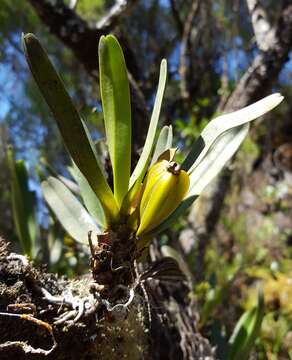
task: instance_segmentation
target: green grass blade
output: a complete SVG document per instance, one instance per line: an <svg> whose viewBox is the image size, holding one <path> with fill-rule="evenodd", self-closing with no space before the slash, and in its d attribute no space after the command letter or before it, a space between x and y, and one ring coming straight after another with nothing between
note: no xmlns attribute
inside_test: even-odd
<svg viewBox="0 0 292 360"><path fill-rule="evenodd" d="M109 152L113 170L114 188L114 196L120 208L122 201L128 190L131 164L131 114L130 93L126 66L123 52L116 38L111 35L100 37L99 48L99 60L100 82L100 87L104 119Z"/></svg>
<svg viewBox="0 0 292 360"><path fill-rule="evenodd" d="M85 205L87 209L90 214L98 224L103 228L105 228L105 217L104 212L99 200L96 195L92 190L86 179L75 164L73 163L73 167L70 167L70 172L79 186L80 194Z"/></svg>
<svg viewBox="0 0 292 360"><path fill-rule="evenodd" d="M200 163L212 145L216 140L219 137L225 132L231 129L247 123L263 115L278 105L283 100L283 96L278 93L275 93L264 98L244 108L234 112L220 116L211 121L204 129L198 139L194 144L191 150L182 165L183 169L190 172Z"/></svg>
<svg viewBox="0 0 292 360"><path fill-rule="evenodd" d="M130 181L130 189L133 185L137 179L141 179L141 182L146 172L151 156L154 145L155 136L156 134L158 121L159 119L161 106L164 93L167 75L167 62L164 58L161 63L159 80L157 92L153 110L147 135L143 150L138 162L131 176Z"/></svg>
<svg viewBox="0 0 292 360"><path fill-rule="evenodd" d="M15 161L12 149L8 149L7 154L8 163L11 177L11 194L13 217L16 229L17 235L20 241L23 250L26 255L33 257L36 255L36 243L38 232L38 227L35 215L35 199L34 192L29 190L28 179L28 174L24 162L20 160Z"/></svg>
<svg viewBox="0 0 292 360"><path fill-rule="evenodd" d="M233 332L229 340L229 345L227 357L227 360L247 360L254 345L256 339L260 333L262 321L264 316L264 301L262 292L260 290L258 297L258 302L256 306L250 310L246 311L241 317L237 323Z"/></svg>
<svg viewBox="0 0 292 360"><path fill-rule="evenodd" d="M56 120L65 144L71 156L78 167L87 180L95 194L97 195L104 209L107 219L109 223L116 221L118 217L118 209L111 190L106 180L98 163L94 152L92 148L82 121L69 96L60 77L55 70L45 51L42 47L37 38L32 34L27 34L23 36L23 46L26 58L33 76L44 98L51 110Z"/></svg>
<svg viewBox="0 0 292 360"><path fill-rule="evenodd" d="M171 125L169 126L164 126L161 131L157 140L155 148L150 166L152 166L157 160L160 155L166 150L171 148L172 146L173 136L172 127Z"/></svg>
<svg viewBox="0 0 292 360"><path fill-rule="evenodd" d="M53 177L49 177L49 179L41 183L44 198L68 234L77 241L84 244L88 244L87 236L89 231L100 232L100 230L94 222L90 215L66 186L59 180Z"/></svg>

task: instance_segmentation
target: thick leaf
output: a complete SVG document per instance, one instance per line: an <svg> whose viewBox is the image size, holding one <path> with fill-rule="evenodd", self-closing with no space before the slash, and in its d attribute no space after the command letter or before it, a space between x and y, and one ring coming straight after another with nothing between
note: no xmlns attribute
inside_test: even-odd
<svg viewBox="0 0 292 360"><path fill-rule="evenodd" d="M99 48L99 59L100 87L105 127L109 151L113 170L114 186L114 196L120 208L122 201L128 190L130 174L131 162L131 116L130 93L126 66L123 52L116 38L111 35L100 37Z"/></svg>
<svg viewBox="0 0 292 360"><path fill-rule="evenodd" d="M167 63L164 58L161 63L159 80L157 93L151 118L150 123L142 153L136 166L131 176L130 181L130 189L137 180L142 181L147 169L151 156L154 145L155 136L156 134L158 121L159 119L161 106L164 93L167 75Z"/></svg>
<svg viewBox="0 0 292 360"><path fill-rule="evenodd" d="M205 127L200 136L194 144L189 154L182 165L183 169L192 172L197 165L202 161L205 155L218 137L225 132L233 128L247 123L263 115L278 105L283 100L283 96L278 93L276 93L266 97L259 101L240 110L218 117L213 120Z"/></svg>
<svg viewBox="0 0 292 360"><path fill-rule="evenodd" d="M90 214L98 224L99 225L103 228L105 227L105 219L104 212L99 200L96 195L92 190L86 179L75 164L73 163L73 167L69 169L71 173L74 178L78 184L81 196L87 209Z"/></svg>
<svg viewBox="0 0 292 360"><path fill-rule="evenodd" d="M94 152L92 148L82 121L69 96L60 77L55 70L46 53L36 37L32 34L27 34L23 36L23 44L25 55L31 71L37 84L44 98L51 110L56 120L66 146L75 163L86 178L93 190L100 200L105 212L108 223L116 221L118 217L118 208L111 190L98 163Z"/></svg>
<svg viewBox="0 0 292 360"><path fill-rule="evenodd" d="M45 199L48 204L57 217L60 222L69 235L77 241L81 243L88 244L87 236L89 231L93 231L98 234L100 231L90 215L66 186L59 180L53 177L49 177L47 181L42 182L42 188Z"/></svg>
<svg viewBox="0 0 292 360"><path fill-rule="evenodd" d="M38 232L38 228L35 211L35 193L29 190L28 179L28 174L24 162L21 160L15 161L12 149L8 149L7 156L11 177L11 196L13 212L13 217L18 237L21 243L24 253L31 257L35 257L37 252L36 243Z"/></svg>
<svg viewBox="0 0 292 360"><path fill-rule="evenodd" d="M247 311L242 315L237 324L230 338L229 343L229 347L227 356L227 360L247 360L257 338L260 332L262 322L264 314L264 301L262 292L259 292L258 298L258 302L257 306Z"/></svg>
<svg viewBox="0 0 292 360"><path fill-rule="evenodd" d="M67 186L69 190L78 195L80 192L79 188L77 184L71 180L57 173L54 169L47 161L45 158L41 158L40 161L40 162L44 167L49 174L51 176L56 177ZM39 174L42 180L45 180L47 176L41 172L40 168L39 170Z"/></svg>
<svg viewBox="0 0 292 360"><path fill-rule="evenodd" d="M172 146L173 134L172 130L172 126L171 125L169 126L164 126L161 131L158 138L155 148L150 166L152 166L157 160L160 155L166 150L171 148Z"/></svg>
<svg viewBox="0 0 292 360"><path fill-rule="evenodd" d="M210 182L222 169L227 162L235 153L246 136L249 128L249 124L244 124L246 125L239 126L224 133L220 135L206 154L204 158L198 165L190 174L190 185L189 196L200 195L203 190Z"/></svg>

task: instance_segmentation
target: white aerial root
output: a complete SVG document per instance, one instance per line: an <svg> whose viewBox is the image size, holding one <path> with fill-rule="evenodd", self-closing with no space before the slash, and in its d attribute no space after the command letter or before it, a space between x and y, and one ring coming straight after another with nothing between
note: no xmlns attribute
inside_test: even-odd
<svg viewBox="0 0 292 360"><path fill-rule="evenodd" d="M94 292L94 293L86 297L81 298L77 296L74 296L70 290L65 291L62 296L55 296L51 294L44 288L40 288L41 293L43 294L43 298L49 302L60 306L60 309L65 307L70 309L61 314L59 317L55 318L54 324L59 325L64 323L72 325L77 322L81 319L95 312L99 307L104 306L108 312L112 313L116 318L123 318L127 315L127 311L134 298L135 294L134 288L127 289L129 288L121 285L116 288L121 288L128 292L128 300L124 303L119 303L112 305L108 300L102 299L98 292Z"/></svg>
<svg viewBox="0 0 292 360"><path fill-rule="evenodd" d="M9 260L16 260L20 261L22 265L26 268L28 267L29 263L29 261L27 257L26 256L13 253L12 253L7 256L8 261Z"/></svg>

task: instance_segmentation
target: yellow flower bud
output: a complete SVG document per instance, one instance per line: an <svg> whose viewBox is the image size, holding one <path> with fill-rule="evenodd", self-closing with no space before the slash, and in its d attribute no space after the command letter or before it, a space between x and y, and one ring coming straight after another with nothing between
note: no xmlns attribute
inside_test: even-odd
<svg viewBox="0 0 292 360"><path fill-rule="evenodd" d="M153 229L165 220L179 205L185 196L189 188L189 175L183 170L181 170L178 164L174 162L170 162L166 160L161 160L151 167L146 177L143 188L144 188L139 208L140 224L137 233L138 236L146 233Z"/></svg>

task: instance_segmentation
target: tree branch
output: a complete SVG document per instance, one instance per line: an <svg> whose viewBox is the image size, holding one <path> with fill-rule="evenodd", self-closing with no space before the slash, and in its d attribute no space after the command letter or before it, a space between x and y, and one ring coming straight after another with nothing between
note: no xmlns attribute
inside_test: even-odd
<svg viewBox="0 0 292 360"><path fill-rule="evenodd" d="M270 30L269 34L263 42L266 49L265 51L261 51L255 58L253 62L242 77L240 81L231 95L223 109L219 110L232 111L242 107L246 106L250 103L255 101L267 94L276 80L283 66L287 60L292 47L292 5L289 0L285 0L282 9L281 14L275 27L268 25L267 26ZM263 31L256 30L259 38L264 35ZM254 19L254 25L258 30L257 23L258 24ZM265 22L268 20L265 17Z"/></svg>
<svg viewBox="0 0 292 360"><path fill-rule="evenodd" d="M120 21L121 17L124 17L129 14L130 11L137 2L137 0L116 0L116 3L111 7L106 15L100 20L98 22L96 25L97 29L101 29L104 31L109 31Z"/></svg>
<svg viewBox="0 0 292 360"><path fill-rule="evenodd" d="M275 32L275 28L271 25L269 20L268 15L265 9L262 5L260 0L247 0L247 3L251 18L251 22L253 27L254 32L258 48L263 51L267 51L271 46L271 44L276 42Z"/></svg>
<svg viewBox="0 0 292 360"><path fill-rule="evenodd" d="M187 66L186 61L188 46L188 44L191 32L192 26L193 21L199 9L200 1L198 0L194 0L196 1L193 1L185 23L183 30L182 41L181 40L180 60L179 69L180 79L181 77L180 83L181 95L183 100L189 100L190 96L188 89L187 82L186 73L187 75Z"/></svg>
<svg viewBox="0 0 292 360"><path fill-rule="evenodd" d="M184 27L183 22L180 16L176 1L177 0L170 0L170 6L172 14L173 17L176 23L177 28L179 33L181 34L183 33L183 29Z"/></svg>

